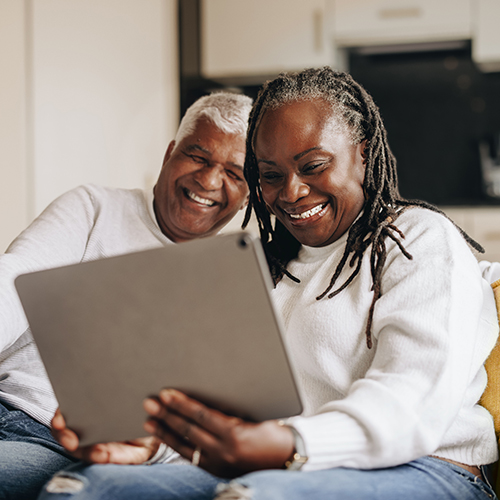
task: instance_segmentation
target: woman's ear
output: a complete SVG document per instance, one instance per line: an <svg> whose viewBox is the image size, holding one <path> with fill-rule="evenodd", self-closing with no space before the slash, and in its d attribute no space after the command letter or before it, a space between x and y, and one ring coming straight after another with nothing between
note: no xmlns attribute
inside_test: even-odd
<svg viewBox="0 0 500 500"><path fill-rule="evenodd" d="M363 164L366 168L366 163L368 154L367 151L368 143L367 138L360 143L361 151L361 156L363 160Z"/></svg>

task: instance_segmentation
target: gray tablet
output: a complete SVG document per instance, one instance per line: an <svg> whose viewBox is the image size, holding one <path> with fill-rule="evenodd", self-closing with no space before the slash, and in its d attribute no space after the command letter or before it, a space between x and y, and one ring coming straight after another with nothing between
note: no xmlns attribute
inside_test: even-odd
<svg viewBox="0 0 500 500"><path fill-rule="evenodd" d="M280 327L269 293L272 285L260 241L245 232L194 241L166 247L22 275L17 278L15 283L34 337L68 426L79 434L82 445L100 442L121 441L144 436L143 424L146 418L142 405L143 399L165 387L177 388L222 411L256 421L292 416L301 412L302 408Z"/></svg>

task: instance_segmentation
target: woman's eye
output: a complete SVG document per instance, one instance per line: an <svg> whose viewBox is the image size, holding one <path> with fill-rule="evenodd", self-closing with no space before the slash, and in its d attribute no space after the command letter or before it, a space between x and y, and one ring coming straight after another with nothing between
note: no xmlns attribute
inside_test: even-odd
<svg viewBox="0 0 500 500"><path fill-rule="evenodd" d="M281 177L281 175L277 173L273 172L265 172L260 174L260 178L265 181L270 182L276 181L280 179Z"/></svg>
<svg viewBox="0 0 500 500"><path fill-rule="evenodd" d="M244 180L243 176L238 173L231 170L227 170L228 176L235 180L239 181L243 181Z"/></svg>

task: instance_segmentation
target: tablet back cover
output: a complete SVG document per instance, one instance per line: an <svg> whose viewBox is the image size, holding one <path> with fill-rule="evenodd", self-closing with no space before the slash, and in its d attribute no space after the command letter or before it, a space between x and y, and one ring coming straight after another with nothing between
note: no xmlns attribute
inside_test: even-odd
<svg viewBox="0 0 500 500"><path fill-rule="evenodd" d="M285 417L300 413L302 409L277 318L269 294L272 285L260 241L245 233L236 233L23 275L16 279L16 286L43 361L68 425L80 435L82 445L100 442L121 441L144 436L143 425L147 417L142 407L143 399L165 387L176 388L226 412L257 421Z"/></svg>

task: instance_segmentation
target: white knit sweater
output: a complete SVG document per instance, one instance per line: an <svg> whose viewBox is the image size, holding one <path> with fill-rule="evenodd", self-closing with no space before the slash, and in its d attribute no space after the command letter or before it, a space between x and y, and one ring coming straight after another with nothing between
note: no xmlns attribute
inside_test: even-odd
<svg viewBox="0 0 500 500"><path fill-rule="evenodd" d="M498 324L492 290L482 277L476 260L465 241L453 225L444 216L416 207L402 214L395 224L407 235L403 243L414 259L408 260L392 240L387 239L387 259L382 276L382 295L376 304L373 319L373 349L367 349L365 333L368 311L372 298L369 255L365 255L360 272L351 285L334 298L315 300L325 290L345 248L346 236L324 248L302 247L298 258L289 264L288 270L302 281L298 284L284 277L274 290L273 297L282 316L288 345L305 405L304 415L289 420L303 437L309 458L304 471L340 466L367 469L398 465L425 455L435 455L471 465L488 464L498 459L492 420L488 412L476 404L486 385L486 375L483 365L498 336ZM337 281L341 285L352 271L348 266Z"/></svg>
<svg viewBox="0 0 500 500"><path fill-rule="evenodd" d="M0 400L24 411L45 425L49 425L57 403L14 287L14 277L23 273L153 248L172 243L159 229L153 211L153 193L144 191L107 188L91 185L87 185L72 190L57 199L10 245L5 254L0 255Z"/></svg>

